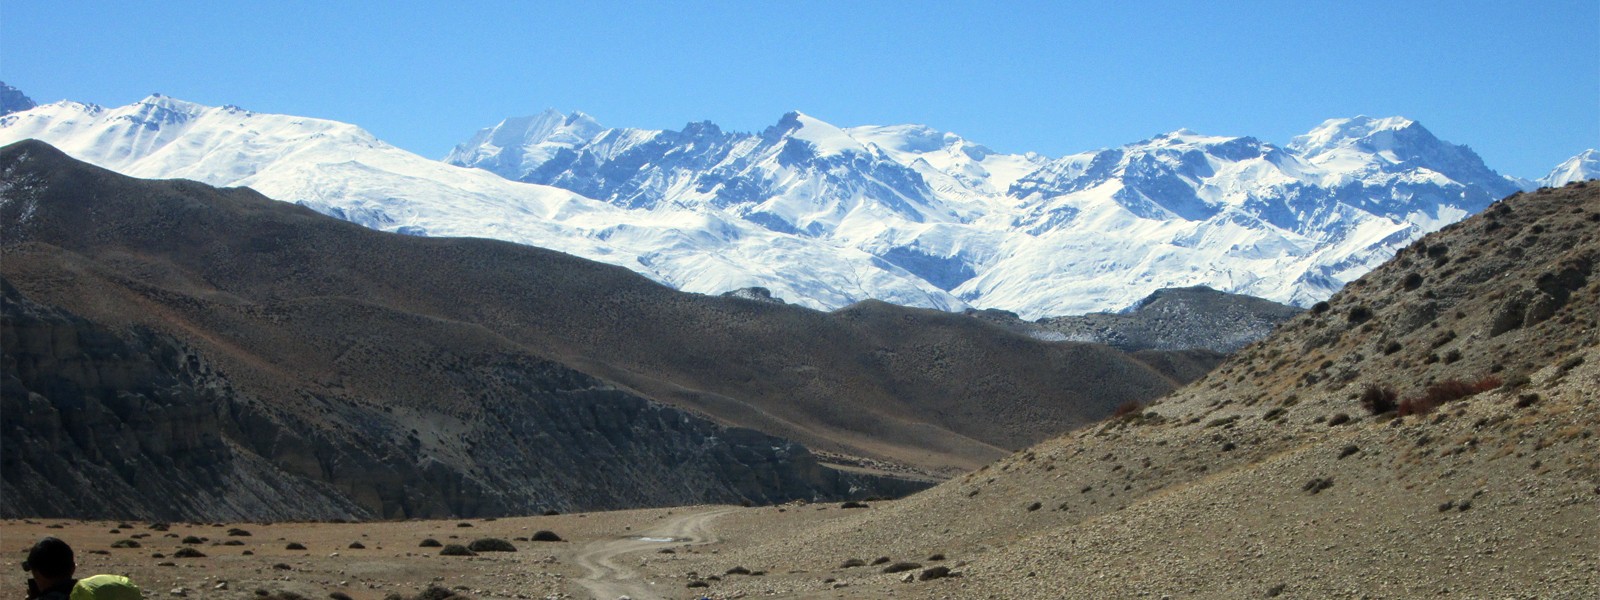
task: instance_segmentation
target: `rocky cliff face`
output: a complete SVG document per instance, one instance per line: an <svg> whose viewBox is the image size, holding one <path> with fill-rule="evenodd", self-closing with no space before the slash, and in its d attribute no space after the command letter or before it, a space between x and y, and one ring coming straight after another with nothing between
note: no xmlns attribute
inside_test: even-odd
<svg viewBox="0 0 1600 600"><path fill-rule="evenodd" d="M145 329L117 332L26 299L2 279L4 310L0 323L0 411L5 417L0 439L0 464L6 489L3 516L108 516L155 519L329 517L371 514L321 482L294 477L240 447L281 435L283 447L306 447L293 430L276 423L232 390L226 379L174 339Z"/></svg>
<svg viewBox="0 0 1600 600"><path fill-rule="evenodd" d="M612 388L560 365L508 354L459 362L462 391L482 397L479 411L451 414L399 411L355 398L307 393L312 410L300 413L241 392L201 354L173 338L144 328L112 329L31 301L1 279L4 292L1 411L5 416L0 442L7 501L0 515L184 520L473 516L713 502L729 503L902 494L924 486L915 482L880 480L824 468L804 446L746 429L728 428Z"/></svg>

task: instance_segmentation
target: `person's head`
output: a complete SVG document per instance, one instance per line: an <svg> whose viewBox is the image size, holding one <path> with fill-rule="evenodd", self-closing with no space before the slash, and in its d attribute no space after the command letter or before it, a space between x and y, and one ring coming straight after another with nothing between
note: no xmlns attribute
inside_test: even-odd
<svg viewBox="0 0 1600 600"><path fill-rule="evenodd" d="M70 579L76 570L72 548L65 542L55 537L45 537L37 542L30 550L27 558L22 564L23 569L30 573L41 589L47 589L54 584Z"/></svg>

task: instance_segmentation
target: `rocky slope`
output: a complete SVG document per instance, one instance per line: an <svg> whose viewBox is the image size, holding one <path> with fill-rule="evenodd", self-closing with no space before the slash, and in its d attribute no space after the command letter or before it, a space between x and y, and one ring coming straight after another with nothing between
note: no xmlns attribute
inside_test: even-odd
<svg viewBox="0 0 1600 600"><path fill-rule="evenodd" d="M1600 236L1600 186L1575 184L1506 198L1475 217L1423 238L1390 261L1196 382L1144 409L1042 444L897 503L831 518L796 535L769 536L774 521L804 519L779 512L728 523L741 543L707 554L659 561L662 574L718 573L734 564L788 574L758 579L727 577L711 585L711 594L764 593L773 597L1054 598L1066 597L1589 598L1600 592L1600 461ZM900 575L840 563L880 557L952 569L963 577L903 583Z"/></svg>
<svg viewBox="0 0 1600 600"><path fill-rule="evenodd" d="M1013 314L1000 311L967 311L973 316L1042 338L1101 343L1130 352L1149 350L1205 350L1214 353L1218 359L1266 336L1278 325L1299 313L1301 309L1258 298L1216 291L1203 287L1160 289L1123 312L1115 313L1093 313L1077 316L1043 318L1033 322L1024 322Z"/></svg>
<svg viewBox="0 0 1600 600"><path fill-rule="evenodd" d="M327 497L301 512L388 516L509 513L545 510L899 493L907 484L826 468L797 441L852 465L936 475L971 467L1109 413L1116 406L1170 392L1178 381L1131 356L1100 345L1040 342L960 315L868 302L831 314L769 302L678 293L620 269L540 249L484 240L424 238L375 232L241 189L219 190L191 181L137 181L74 161L44 144L26 141L0 151L0 205L4 256L0 273L18 292L4 314L19 346L8 354L8 400L61 411L87 390L113 409L105 427L129 429L140 448L158 447L140 428L178 425L130 423L126 408L148 400L125 398L93 372L134 370L128 385L159 404L164 389L209 407L179 429L223 432L194 442L214 455L195 464L251 464L261 482L290 476ZM93 459L106 454L79 437L42 443L18 430L32 408L6 411L7 443L31 444ZM217 381L191 385L176 360L137 358L147 348L159 356L193 356ZM53 341L77 336L112 340L79 371L81 345ZM44 495L20 462L8 463L7 484ZM40 321L10 307L41 306ZM213 510L244 515L248 501Z"/></svg>
<svg viewBox="0 0 1600 600"><path fill-rule="evenodd" d="M35 102L18 89L0 81L0 116L21 111L29 110L38 106Z"/></svg>

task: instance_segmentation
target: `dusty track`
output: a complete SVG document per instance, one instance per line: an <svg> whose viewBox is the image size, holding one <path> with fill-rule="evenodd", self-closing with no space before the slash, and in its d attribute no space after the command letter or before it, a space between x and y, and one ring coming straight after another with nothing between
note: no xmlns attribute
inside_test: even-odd
<svg viewBox="0 0 1600 600"><path fill-rule="evenodd" d="M636 600L660 600L666 597L656 592L653 583L642 578L638 571L618 560L625 554L667 547L669 542L658 541L670 538L673 546L710 544L719 541L709 524L713 519L739 509L731 507L713 507L678 516L658 526L628 537L598 540L586 544L575 556L573 562L586 572L577 582L596 600L615 600L623 596Z"/></svg>

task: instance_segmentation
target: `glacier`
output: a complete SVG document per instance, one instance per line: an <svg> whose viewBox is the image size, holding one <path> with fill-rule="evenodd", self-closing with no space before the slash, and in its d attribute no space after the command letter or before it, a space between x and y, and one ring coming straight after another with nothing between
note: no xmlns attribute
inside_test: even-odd
<svg viewBox="0 0 1600 600"><path fill-rule="evenodd" d="M235 106L211 107L155 95L116 109L64 100L0 115L0 144L35 137L93 164L138 177L193 179L217 186L249 186L265 195L380 230L413 235L485 237L549 248L630 269L682 291L710 294L760 287L786 301L826 311L869 299L937 309L998 308L1033 318L1122 309L1162 288L1200 285L1304 306L1325 298L1419 236L1472 214L1522 185L1489 169L1470 149L1440 140L1418 123L1398 117L1332 119L1281 146L1246 137L1215 136L1180 130L1121 146L1062 157L999 153L957 135L918 125L839 127L796 110L759 133L730 132L705 121L675 131L604 127L587 114L553 111L507 119L468 138L440 162L391 146L354 125L305 117L256 113Z"/></svg>

